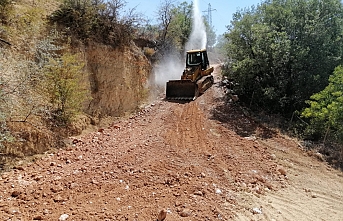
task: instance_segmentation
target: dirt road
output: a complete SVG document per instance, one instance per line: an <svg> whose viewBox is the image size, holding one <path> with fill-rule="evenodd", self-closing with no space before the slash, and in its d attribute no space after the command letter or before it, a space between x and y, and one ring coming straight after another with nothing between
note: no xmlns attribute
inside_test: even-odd
<svg viewBox="0 0 343 221"><path fill-rule="evenodd" d="M156 220L159 211L165 209L167 213L166 221L179 220L337 220L343 220L343 180L342 173L333 169L301 150L296 141L273 131L255 124L251 119L245 117L234 104L225 104L221 88L217 84L195 101L187 103L176 103L157 100L132 117L115 122L108 127L75 139L73 145L54 154L47 154L40 160L2 174L0 178L0 220Z"/></svg>

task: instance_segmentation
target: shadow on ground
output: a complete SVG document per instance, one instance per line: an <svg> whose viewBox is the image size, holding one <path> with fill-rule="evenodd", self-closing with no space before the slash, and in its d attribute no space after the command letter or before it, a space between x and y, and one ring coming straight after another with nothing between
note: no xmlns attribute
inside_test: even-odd
<svg viewBox="0 0 343 221"><path fill-rule="evenodd" d="M263 125L263 122L258 122L251 117L250 117L248 112L243 107L239 105L239 103L234 102L230 102L227 97L214 99L217 104L215 108L211 112L211 118L215 120L219 121L227 128L234 131L239 135L243 137L256 136L263 138L269 138L273 137L276 133L276 131L267 127Z"/></svg>

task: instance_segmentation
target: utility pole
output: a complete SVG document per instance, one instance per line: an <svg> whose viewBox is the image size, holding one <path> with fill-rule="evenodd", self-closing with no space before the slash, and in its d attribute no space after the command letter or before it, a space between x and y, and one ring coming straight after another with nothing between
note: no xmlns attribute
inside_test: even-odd
<svg viewBox="0 0 343 221"><path fill-rule="evenodd" d="M216 11L216 9L212 9L210 2L208 5L208 10L207 11L203 11L203 12L207 12L207 21L210 27L212 27L212 11Z"/></svg>

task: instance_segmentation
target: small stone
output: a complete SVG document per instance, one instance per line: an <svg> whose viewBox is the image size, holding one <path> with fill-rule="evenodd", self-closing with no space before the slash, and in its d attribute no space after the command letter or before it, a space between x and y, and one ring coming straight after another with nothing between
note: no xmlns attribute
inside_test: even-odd
<svg viewBox="0 0 343 221"><path fill-rule="evenodd" d="M58 195L54 197L54 202L62 202L67 200L63 199L60 195Z"/></svg>
<svg viewBox="0 0 343 221"><path fill-rule="evenodd" d="M95 185L99 184L99 182L93 179L91 182L93 184L97 184Z"/></svg>
<svg viewBox="0 0 343 221"><path fill-rule="evenodd" d="M2 179L6 179L10 176L7 174L3 174L2 177Z"/></svg>
<svg viewBox="0 0 343 221"><path fill-rule="evenodd" d="M272 160L276 160L276 158L277 158L275 154L271 154L270 157Z"/></svg>
<svg viewBox="0 0 343 221"><path fill-rule="evenodd" d="M63 191L63 187L59 185L53 187L51 187L51 191L54 193L60 192Z"/></svg>
<svg viewBox="0 0 343 221"><path fill-rule="evenodd" d="M268 182L266 182L265 185L269 190L274 190L274 188L273 184L272 184Z"/></svg>
<svg viewBox="0 0 343 221"><path fill-rule="evenodd" d="M41 176L38 176L34 177L34 180L37 181L39 181L44 177L40 175Z"/></svg>
<svg viewBox="0 0 343 221"><path fill-rule="evenodd" d="M35 220L43 220L43 217L40 215L36 216L32 219Z"/></svg>
<svg viewBox="0 0 343 221"><path fill-rule="evenodd" d="M318 198L318 196L317 195L313 193L312 196L312 198Z"/></svg>
<svg viewBox="0 0 343 221"><path fill-rule="evenodd" d="M215 191L216 194L221 194L223 192L221 190L217 188Z"/></svg>
<svg viewBox="0 0 343 221"><path fill-rule="evenodd" d="M185 209L181 211L180 214L181 217L187 217L191 216L191 211L189 209Z"/></svg>
<svg viewBox="0 0 343 221"><path fill-rule="evenodd" d="M324 156L320 153L316 152L318 153L315 153L316 158L321 161L324 162L325 160Z"/></svg>
<svg viewBox="0 0 343 221"><path fill-rule="evenodd" d="M79 185L76 183L71 183L69 188L72 189L74 189L78 187Z"/></svg>
<svg viewBox="0 0 343 221"><path fill-rule="evenodd" d="M256 185L255 189L254 189L257 194L262 194L263 192L263 190L257 186Z"/></svg>
<svg viewBox="0 0 343 221"><path fill-rule="evenodd" d="M182 205L182 202L180 201L176 201L175 204L176 207L178 207Z"/></svg>
<svg viewBox="0 0 343 221"><path fill-rule="evenodd" d="M80 141L78 139L74 138L72 142L73 145L74 143L74 145L78 143Z"/></svg>
<svg viewBox="0 0 343 221"><path fill-rule="evenodd" d="M54 179L56 181L61 180L63 178L60 176L55 176Z"/></svg>
<svg viewBox="0 0 343 221"><path fill-rule="evenodd" d="M286 174L287 174L285 169L281 166L280 165L277 169L278 172L282 175L286 176Z"/></svg>
<svg viewBox="0 0 343 221"><path fill-rule="evenodd" d="M17 191L13 191L11 195L13 197L17 197L22 193L20 192L16 190Z"/></svg>
<svg viewBox="0 0 343 221"><path fill-rule="evenodd" d="M23 171L25 170L24 167L20 166L16 166L12 169L15 169Z"/></svg>
<svg viewBox="0 0 343 221"><path fill-rule="evenodd" d="M16 214L20 214L20 212L18 208L9 208L7 212L8 214L12 214L12 215Z"/></svg>
<svg viewBox="0 0 343 221"><path fill-rule="evenodd" d="M253 208L252 211L253 214L262 214L262 209L260 208Z"/></svg>
<svg viewBox="0 0 343 221"><path fill-rule="evenodd" d="M167 213L164 209L162 210L161 210L158 216L157 221L161 221L165 220Z"/></svg>
<svg viewBox="0 0 343 221"><path fill-rule="evenodd" d="M59 217L59 221L66 221L69 217L69 215L67 214L63 214Z"/></svg>
<svg viewBox="0 0 343 221"><path fill-rule="evenodd" d="M196 191L194 194L194 195L203 196L203 193L200 191Z"/></svg>

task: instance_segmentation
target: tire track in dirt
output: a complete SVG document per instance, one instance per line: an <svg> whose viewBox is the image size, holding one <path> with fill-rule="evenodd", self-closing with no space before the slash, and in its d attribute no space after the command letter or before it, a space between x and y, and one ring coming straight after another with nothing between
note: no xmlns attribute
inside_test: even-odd
<svg viewBox="0 0 343 221"><path fill-rule="evenodd" d="M165 122L167 126L169 124L167 131L164 135L166 141L172 145L176 146L178 150L182 153L188 150L202 152L208 149L212 149L212 145L208 138L208 135L205 129L204 116L200 110L197 102L193 102L189 103L183 104L178 104L177 108L172 111L173 113L169 120Z"/></svg>
<svg viewBox="0 0 343 221"><path fill-rule="evenodd" d="M57 220L63 214L69 215L68 220L131 220L156 220L157 215L162 208L167 210L167 221L178 220L193 221L216 220L303 220L316 220L315 215L322 219L329 217L338 221L342 216L343 208L339 211L343 180L334 176L334 172L321 167L322 163L314 163L312 158L305 156L294 143L276 135L268 139L240 136L230 129L237 125L228 125L229 121L224 123L212 116L212 111L219 106L223 108L223 113L231 113L220 89L216 84L195 101L188 103L175 103L158 100L153 104L149 105L130 117L121 119L101 130L76 138L74 144L65 149L59 149L56 153L44 155L41 159L0 175L0 217L6 220L29 220L41 218L45 220ZM303 207L311 211L323 208L332 212L331 216L314 212L312 217L307 215L311 212L301 213ZM262 206L262 214L252 214L251 208ZM287 169L286 177L276 169L281 165ZM312 193L317 194L317 198L312 198ZM320 183L321 178L328 181Z"/></svg>
<svg viewBox="0 0 343 221"><path fill-rule="evenodd" d="M285 220L289 221L298 220L302 221L311 220L317 221L324 220L330 221L333 220L343 220L343 182L342 173L331 168L324 163L308 155L298 147L297 142L288 138L283 139L275 138L274 139L260 140L261 145L266 145L275 156L278 164L283 166L287 172L288 185L276 192L270 192L265 195L258 197L250 195L246 196L247 201L242 205L245 209L236 214L236 220L242 221L249 220ZM250 208L261 208L262 214L257 214L253 215Z"/></svg>

